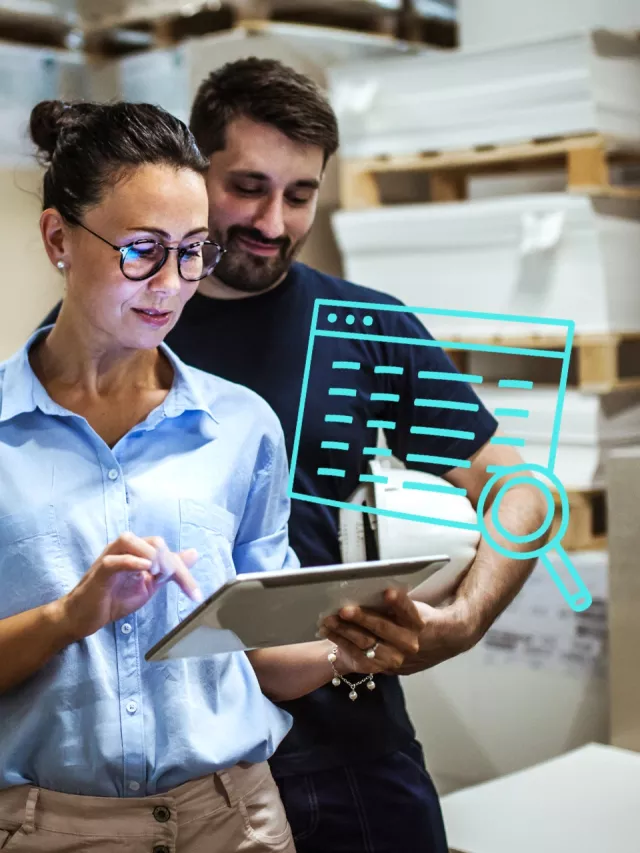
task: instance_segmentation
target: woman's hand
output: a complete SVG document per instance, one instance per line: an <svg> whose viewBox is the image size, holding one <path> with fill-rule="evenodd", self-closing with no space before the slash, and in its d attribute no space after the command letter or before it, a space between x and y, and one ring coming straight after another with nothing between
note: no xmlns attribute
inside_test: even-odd
<svg viewBox="0 0 640 853"><path fill-rule="evenodd" d="M189 570L199 557L193 549L173 555L160 537L140 538L131 533L123 533L119 538L107 546L76 587L59 601L62 617L67 625L71 636L77 641L91 635L106 625L138 610L150 600L163 582L168 579L177 583L186 594L196 601L202 601L202 596ZM159 562L161 571L156 572Z"/></svg>
<svg viewBox="0 0 640 853"><path fill-rule="evenodd" d="M416 654L420 647L420 636L426 625L415 603L407 593L392 589L385 592L385 600L389 607L389 612L384 614L358 607L345 607L337 614L326 619L318 635L331 641L340 649L335 665L337 670L343 675L350 673L374 674L399 670L407 658ZM374 657L367 657L366 652L377 644Z"/></svg>

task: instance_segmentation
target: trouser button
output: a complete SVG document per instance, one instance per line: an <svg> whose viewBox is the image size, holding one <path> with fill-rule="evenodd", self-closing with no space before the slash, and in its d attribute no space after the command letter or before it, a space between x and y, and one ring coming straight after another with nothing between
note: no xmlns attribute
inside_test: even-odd
<svg viewBox="0 0 640 853"><path fill-rule="evenodd" d="M164 823L170 820L171 814L169 809L165 806L159 805L161 806L156 806L153 810L153 815L155 819L159 822Z"/></svg>

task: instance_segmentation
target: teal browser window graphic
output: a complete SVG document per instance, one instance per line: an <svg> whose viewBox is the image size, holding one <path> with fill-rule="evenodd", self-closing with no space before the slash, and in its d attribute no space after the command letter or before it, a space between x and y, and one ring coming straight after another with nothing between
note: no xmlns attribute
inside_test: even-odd
<svg viewBox="0 0 640 853"><path fill-rule="evenodd" d="M569 523L569 504L566 491L554 472L574 334L574 321L514 315L435 309L397 305L317 299L312 319L291 463L289 495L292 499L317 503L341 509L378 514L451 527L479 530L485 539L497 552L514 559L540 558L570 607L576 611L586 610L592 604L590 594L561 543ZM326 488L327 481L346 478L347 470L338 463L305 474L321 481L312 495L295 486L306 479L295 475L307 423L309 394L325 394L324 427L328 430L321 449L340 451L351 449L349 459L354 460L353 402L363 383L354 379L364 367L359 361L336 358L340 341L355 341L381 345L374 352L394 352L394 363L377 363L369 383L371 404L385 403L387 412L401 402L397 394L389 393L388 375L404 371L403 363L420 364L420 358L402 359L402 352L408 348L442 347L452 352L460 350L486 360L490 356L494 367L499 364L500 376L487 378L481 370L467 373L418 370L418 379L428 380L429 396L416 396L410 403L413 412L456 408L466 412L472 425L475 405L436 394L439 380L450 389L452 381L470 384L482 398L481 387L486 382L505 396L504 403L493 410L504 434L491 438L492 443L524 449L526 440L521 434L531 412L521 401L537 387L543 366L547 390L550 374L557 389L556 405L548 424L549 436L547 464L488 469L490 477L479 499L475 525L446 516L447 501L443 501L442 517L396 511L317 496L333 491ZM532 484L543 493L549 511L540 529L521 537L507 530L500 522L499 507L508 490L522 483ZM416 329L415 336L405 331L414 327L417 316L428 329L434 316L459 330L454 340L430 339ZM381 312L395 312L413 315L414 322L402 324L403 335L391 336L378 332ZM469 467L467 458L448 459L427 453L406 454L407 469L414 463L452 467ZM519 546L512 550L496 540L485 522L485 507L489 493L500 485L489 511L494 526L507 543ZM415 435L438 437L453 432L409 423L406 427ZM551 529L558 511L556 496L559 503L560 524L544 546L526 550L527 543L532 543ZM359 459L392 455L388 449L370 446L357 447ZM327 390L314 381L315 370L330 368L331 384ZM532 329L554 344L543 349L525 345L532 337ZM367 425L387 429L400 427L395 421L368 421ZM518 391L519 407L510 406L510 392ZM373 474L357 473L359 482L371 482ZM407 480L402 488L429 488ZM561 558L552 563L548 555L553 550ZM474 329L465 341L464 329ZM315 437L319 431L314 423L312 432ZM483 336L484 324L489 332Z"/></svg>

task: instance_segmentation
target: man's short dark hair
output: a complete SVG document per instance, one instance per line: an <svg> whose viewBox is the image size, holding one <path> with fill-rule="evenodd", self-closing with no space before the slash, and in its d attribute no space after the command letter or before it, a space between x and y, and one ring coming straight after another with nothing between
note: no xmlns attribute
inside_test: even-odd
<svg viewBox="0 0 640 853"><path fill-rule="evenodd" d="M245 117L253 121L274 127L295 142L317 146L323 149L325 164L338 148L339 140L337 121L335 114L327 99L311 79L276 60L251 57L228 63L211 73L201 84L194 100L190 121L190 128L203 154L207 157L225 148L227 126L236 118Z"/></svg>

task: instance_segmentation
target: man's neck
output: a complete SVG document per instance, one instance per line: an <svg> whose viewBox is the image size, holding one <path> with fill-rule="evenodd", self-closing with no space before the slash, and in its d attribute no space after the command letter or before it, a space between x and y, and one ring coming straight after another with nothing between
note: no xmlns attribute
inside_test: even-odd
<svg viewBox="0 0 640 853"><path fill-rule="evenodd" d="M243 291L230 287L213 275L201 281L198 288L198 292L203 296L222 300L240 300L258 296L271 291L278 287L285 279L288 273L287 271L281 278L268 288L258 291Z"/></svg>

